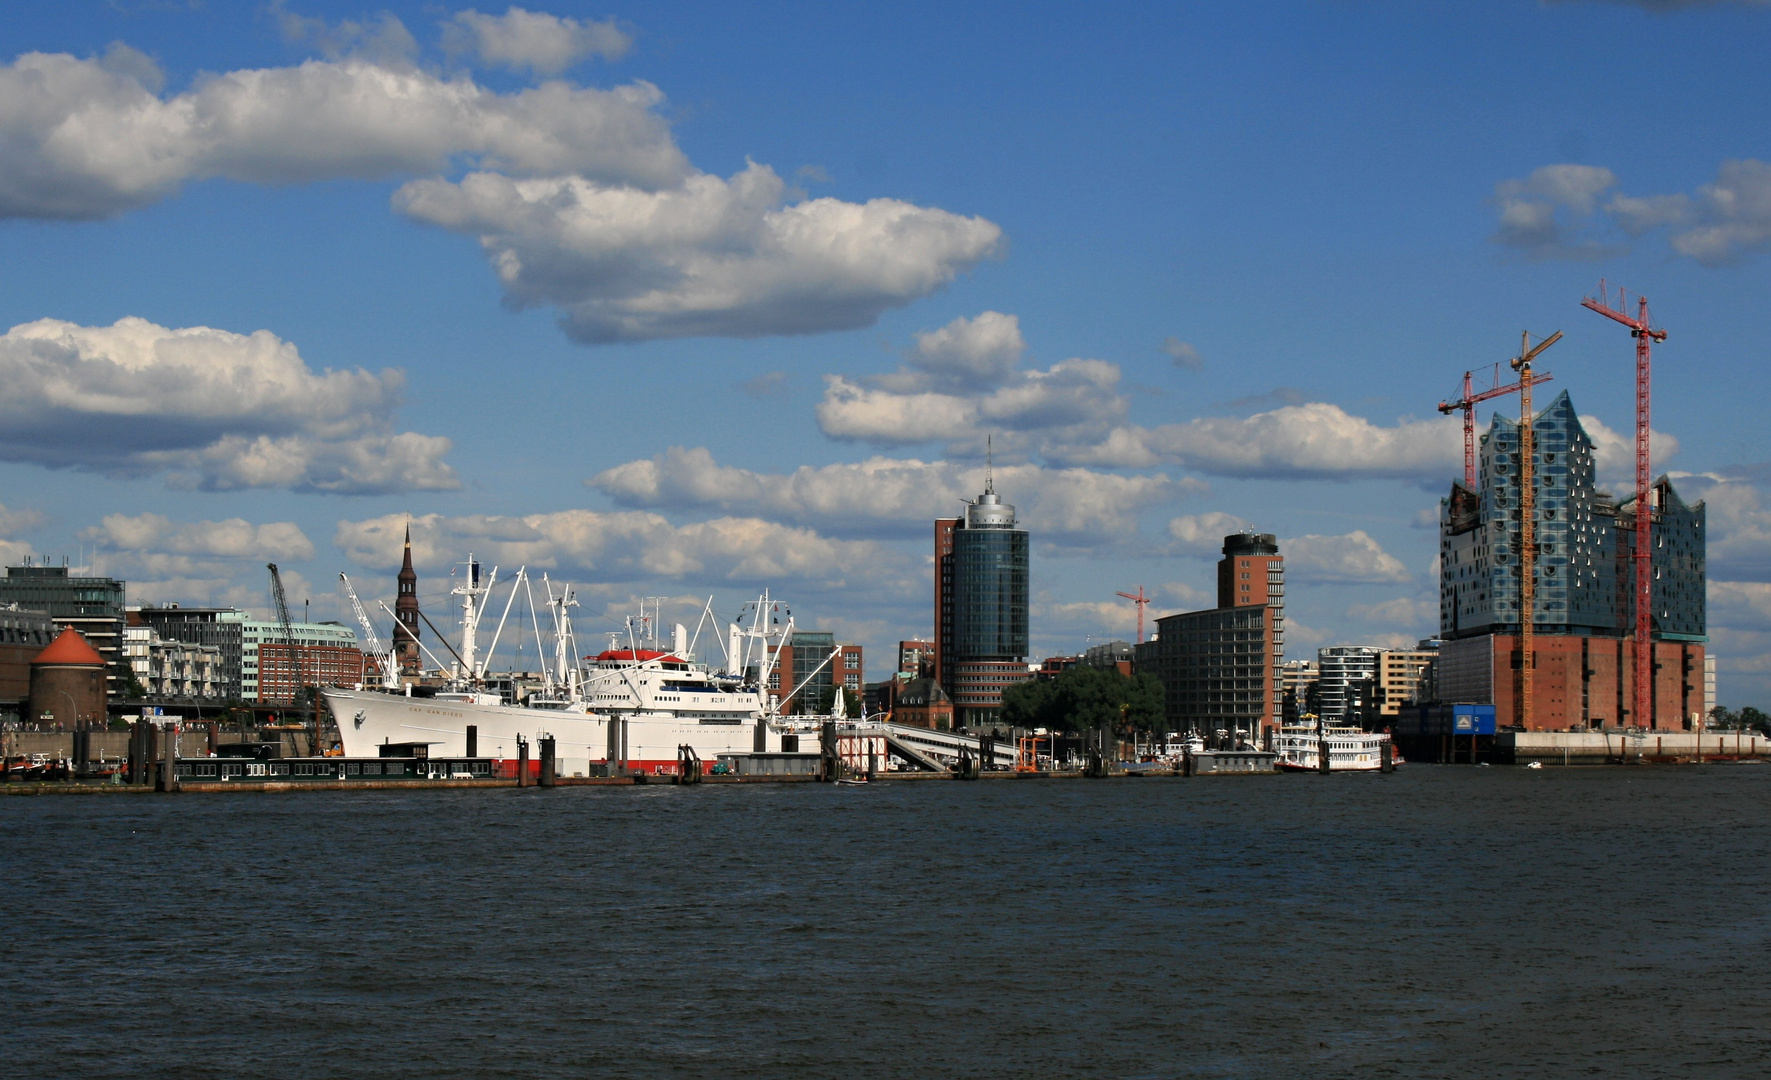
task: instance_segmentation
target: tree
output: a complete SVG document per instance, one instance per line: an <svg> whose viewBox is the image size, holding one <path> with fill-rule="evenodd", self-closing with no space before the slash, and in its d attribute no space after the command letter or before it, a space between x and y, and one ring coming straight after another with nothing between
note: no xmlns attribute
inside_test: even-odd
<svg viewBox="0 0 1771 1080"><path fill-rule="evenodd" d="M1122 727L1148 731L1161 730L1164 714L1164 697L1160 681L1146 672L1127 677L1114 668L1078 666L1061 671L1055 678L1030 680L1005 690L1003 701L1003 720L1013 726L1027 728L1041 727L1057 732L1082 732L1105 726L1119 731Z"/></svg>
<svg viewBox="0 0 1771 1080"><path fill-rule="evenodd" d="M1717 706L1709 712L1709 718L1713 726L1724 729L1735 730L1758 730L1771 736L1771 717L1755 707L1748 706L1736 711L1731 711L1722 706Z"/></svg>

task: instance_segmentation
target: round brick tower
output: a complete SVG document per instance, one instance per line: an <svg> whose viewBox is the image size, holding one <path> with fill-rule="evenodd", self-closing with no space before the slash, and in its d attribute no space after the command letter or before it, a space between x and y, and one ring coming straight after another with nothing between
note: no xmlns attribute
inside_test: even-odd
<svg viewBox="0 0 1771 1080"><path fill-rule="evenodd" d="M81 720L102 728L106 721L106 665L103 659L74 628L68 627L31 662L27 721L42 723L60 723L65 730L74 730Z"/></svg>

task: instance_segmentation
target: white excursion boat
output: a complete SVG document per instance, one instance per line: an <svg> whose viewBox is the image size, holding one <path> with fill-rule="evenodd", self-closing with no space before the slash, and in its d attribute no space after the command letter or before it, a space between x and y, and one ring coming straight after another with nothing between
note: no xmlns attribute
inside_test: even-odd
<svg viewBox="0 0 1771 1080"><path fill-rule="evenodd" d="M776 659L793 637L793 618L766 591L727 627L723 665L717 669L696 660L694 648L712 617L711 599L692 639L680 623L667 647L658 640L658 611L627 618L625 634L612 633L609 647L593 657L579 658L568 611L576 602L569 587L557 598L547 583L548 606L553 620L553 662L541 690L517 705L486 689L487 673L475 639L483 609L479 599L489 594L497 574L482 588L471 555L468 579L453 590L463 597L461 647L449 666L447 686L433 691L400 683L390 650L384 652L353 591L351 598L384 674L381 687L323 688L320 692L337 722L344 755L374 757L387 744L429 744L431 756L478 756L494 758L495 775L515 776L520 740L529 743L530 771L539 770L537 740L553 737L558 776L674 774L685 746L710 768L721 754L805 753L819 750L817 730L826 717L780 715L779 702L791 699L822 669L821 665L784 696L766 689L782 685ZM526 579L520 569L511 592ZM498 647L496 634L486 656Z"/></svg>
<svg viewBox="0 0 1771 1080"><path fill-rule="evenodd" d="M1277 766L1284 770L1320 772L1322 747L1325 742L1328 748L1329 772L1381 771L1384 764L1384 747L1391 742L1390 734L1368 732L1352 726L1330 726L1312 722L1281 727L1274 737L1272 749L1277 755ZM1402 758L1391 745L1391 765L1402 764Z"/></svg>

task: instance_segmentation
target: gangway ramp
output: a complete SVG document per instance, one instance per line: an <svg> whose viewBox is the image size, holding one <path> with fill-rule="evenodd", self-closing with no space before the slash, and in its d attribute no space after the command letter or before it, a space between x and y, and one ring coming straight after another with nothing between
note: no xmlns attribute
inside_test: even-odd
<svg viewBox="0 0 1771 1080"><path fill-rule="evenodd" d="M962 750L976 760L980 758L980 737L901 724L885 723L889 748L922 767L938 771L945 771L959 760ZM1016 748L1012 739L997 739L990 760L983 763L988 768L1014 769L1016 763Z"/></svg>

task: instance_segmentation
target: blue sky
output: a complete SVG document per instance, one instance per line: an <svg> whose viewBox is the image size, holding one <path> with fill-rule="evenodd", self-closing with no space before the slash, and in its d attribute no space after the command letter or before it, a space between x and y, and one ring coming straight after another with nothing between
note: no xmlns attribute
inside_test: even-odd
<svg viewBox="0 0 1771 1080"><path fill-rule="evenodd" d="M649 4L641 8L127 2L26 6L0 27L0 301L0 506L0 555L68 557L129 579L132 600L265 604L264 561L286 565L320 617L338 617L337 572L391 597L399 524L411 516L432 611L465 551L578 583L583 629L611 627L638 595L675 597L683 619L710 593L727 613L765 584L794 600L798 618L865 643L882 673L891 642L929 630L928 522L980 486L984 433L997 444L998 485L1036 534L1034 647L1041 656L1131 632L1132 609L1112 594L1143 584L1163 612L1210 604L1214 545L1246 523L1287 542L1291 653L1325 644L1411 642L1437 626L1434 507L1460 466L1456 426L1433 409L1465 371L1511 356L1521 330L1567 333L1541 364L1599 426L1605 477L1625 489L1633 394L1628 335L1577 306L1602 276L1647 294L1671 337L1656 353L1656 467L1711 507L1711 631L1726 705L1771 700L1771 442L1765 434L1762 318L1771 223L1769 4L1588 2L1001 5Z"/></svg>

